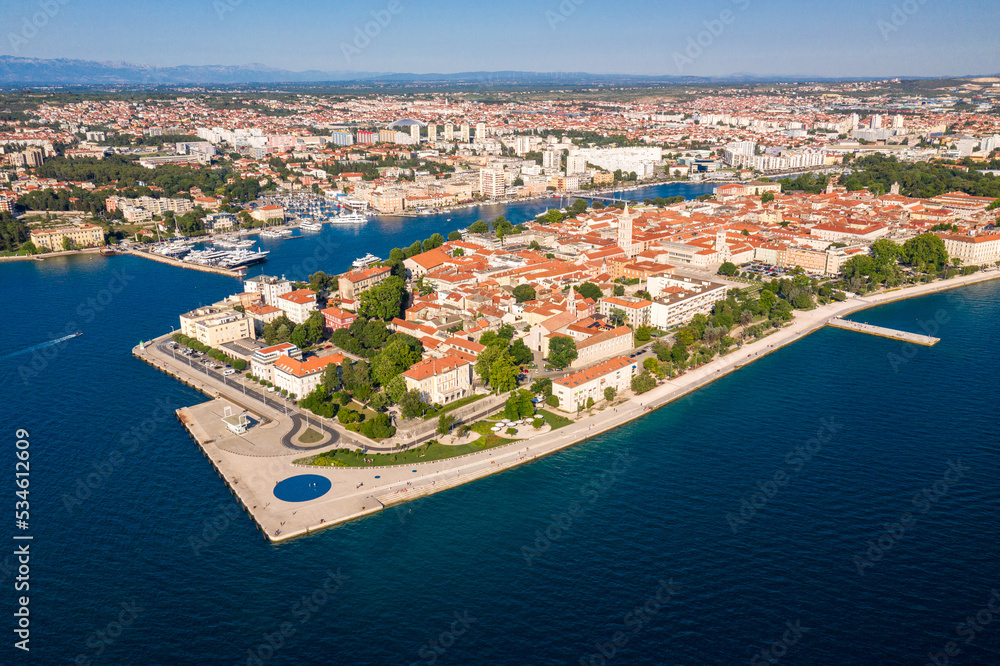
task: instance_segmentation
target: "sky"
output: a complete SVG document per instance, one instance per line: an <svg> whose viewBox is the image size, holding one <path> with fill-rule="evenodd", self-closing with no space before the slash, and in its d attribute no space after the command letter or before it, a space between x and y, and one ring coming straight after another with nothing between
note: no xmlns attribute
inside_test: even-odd
<svg viewBox="0 0 1000 666"><path fill-rule="evenodd" d="M790 76L860 77L992 74L1000 72L1000 40L995 29L1000 7L998 0L842 0L706 0L691 2L644 0L508 0L490 3L449 0L305 0L297 2L266 0L174 0L167 2L101 0L0 0L3 19L0 55L130 62L164 66L263 64L277 69L417 73L519 70L541 72L721 76L737 73Z"/></svg>

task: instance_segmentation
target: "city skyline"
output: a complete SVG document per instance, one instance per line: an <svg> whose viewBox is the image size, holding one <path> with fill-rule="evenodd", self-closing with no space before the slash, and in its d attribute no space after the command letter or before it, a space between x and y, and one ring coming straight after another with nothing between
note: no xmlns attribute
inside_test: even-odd
<svg viewBox="0 0 1000 666"><path fill-rule="evenodd" d="M818 14L786 1L762 7L751 0L734 0L668 8L645 2L634 3L630 12L595 1L571 0L539 4L516 0L499 7L473 7L450 1L417 8L402 0L335 7L309 1L293 7L266 6L244 0L183 1L166 6L142 7L113 0L94 6L35 2L11 1L7 13L12 19L0 45L0 55L48 59L62 58L159 66L244 66L254 63L290 71L446 74L483 71L582 72L597 74L724 77L745 72L756 76L842 78L985 75L1000 71L1000 58L991 40L989 23L980 19L991 9L987 1L948 6L910 2L842 2ZM110 14L117 18L113 25L103 20Z"/></svg>

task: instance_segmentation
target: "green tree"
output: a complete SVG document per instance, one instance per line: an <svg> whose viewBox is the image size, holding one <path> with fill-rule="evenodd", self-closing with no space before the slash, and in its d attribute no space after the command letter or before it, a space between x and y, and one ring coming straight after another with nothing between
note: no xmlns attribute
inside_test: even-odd
<svg viewBox="0 0 1000 666"><path fill-rule="evenodd" d="M552 379L542 377L535 380L529 389L535 394L541 394L547 397L552 395Z"/></svg>
<svg viewBox="0 0 1000 666"><path fill-rule="evenodd" d="M553 366L559 369L563 369L572 363L578 356L575 340L572 338L564 336L558 336L550 339L548 353L548 360Z"/></svg>
<svg viewBox="0 0 1000 666"><path fill-rule="evenodd" d="M467 230L469 233L480 234L489 232L489 225L485 221L479 220L470 225Z"/></svg>
<svg viewBox="0 0 1000 666"><path fill-rule="evenodd" d="M902 249L900 245L888 239L879 239L872 244L871 249L875 264L881 267L892 265L896 263L902 252Z"/></svg>
<svg viewBox="0 0 1000 666"><path fill-rule="evenodd" d="M553 394L549 394L545 400L546 404L552 407L559 407L559 401L558 397Z"/></svg>
<svg viewBox="0 0 1000 666"><path fill-rule="evenodd" d="M447 435L456 421L456 417L449 414L442 414L439 418L436 432L441 435Z"/></svg>
<svg viewBox="0 0 1000 666"><path fill-rule="evenodd" d="M597 285L590 282L584 282L576 287L576 291L584 298L590 298L596 302L603 296L603 292Z"/></svg>
<svg viewBox="0 0 1000 666"><path fill-rule="evenodd" d="M389 398L393 404L399 403L407 391L404 378L400 375L392 378L385 386L385 391Z"/></svg>
<svg viewBox="0 0 1000 666"><path fill-rule="evenodd" d="M529 284L523 284L516 286L513 290L513 295L515 298L517 303L521 303L533 300L536 298L536 290Z"/></svg>
<svg viewBox="0 0 1000 666"><path fill-rule="evenodd" d="M456 230L449 233L448 237L448 241L459 241L463 238L460 232Z"/></svg>
<svg viewBox="0 0 1000 666"><path fill-rule="evenodd" d="M908 240L903 244L901 251L903 261L907 264L923 270L938 270L948 263L948 256L942 239L933 233L925 233Z"/></svg>
<svg viewBox="0 0 1000 666"><path fill-rule="evenodd" d="M736 265L731 262L727 261L722 264L718 270L718 274L728 276L733 276L738 270Z"/></svg>
<svg viewBox="0 0 1000 666"><path fill-rule="evenodd" d="M519 370L508 352L505 348L493 363L490 369L490 385L496 393L502 393L513 390L517 387Z"/></svg>
<svg viewBox="0 0 1000 666"><path fill-rule="evenodd" d="M517 339L511 346L509 351L514 362L516 364L520 366L526 365L531 363L533 359L533 355L531 351L527 346L522 339Z"/></svg>
<svg viewBox="0 0 1000 666"><path fill-rule="evenodd" d="M631 381L631 389L637 394L641 394L650 390L656 386L656 380L652 377L648 371L644 371L644 372L633 377Z"/></svg>
<svg viewBox="0 0 1000 666"><path fill-rule="evenodd" d="M626 320L627 316L624 310L617 307L612 307L609 313L609 319L611 323L619 326L624 324Z"/></svg>
<svg viewBox="0 0 1000 666"><path fill-rule="evenodd" d="M427 405L422 401L420 392L415 389L406 392L399 402L403 418L415 418L423 415Z"/></svg>
<svg viewBox="0 0 1000 666"><path fill-rule="evenodd" d="M604 390L604 396L605 400L609 402L613 401L616 396L616 388L608 386Z"/></svg>
<svg viewBox="0 0 1000 666"><path fill-rule="evenodd" d="M635 333L635 341L640 342L645 342L650 340L652 336L652 329L649 325L644 325L636 328Z"/></svg>
<svg viewBox="0 0 1000 666"><path fill-rule="evenodd" d="M406 295L406 285L402 279L395 275L387 278L378 284L362 292L360 299L360 314L365 317L382 319L388 321L401 315Z"/></svg>
<svg viewBox="0 0 1000 666"><path fill-rule="evenodd" d="M533 394L530 390L521 389L517 391L512 392L505 403L504 416L511 420L516 420L530 417L535 413L534 403L532 402Z"/></svg>
<svg viewBox="0 0 1000 666"><path fill-rule="evenodd" d="M400 339L396 339L389 343L372 359L371 368L372 379L379 385L384 386L389 384L392 379L408 369L415 363L420 360L421 355Z"/></svg>
<svg viewBox="0 0 1000 666"><path fill-rule="evenodd" d="M761 196L761 203L766 204L772 202L775 198L775 194L770 191L765 191Z"/></svg>

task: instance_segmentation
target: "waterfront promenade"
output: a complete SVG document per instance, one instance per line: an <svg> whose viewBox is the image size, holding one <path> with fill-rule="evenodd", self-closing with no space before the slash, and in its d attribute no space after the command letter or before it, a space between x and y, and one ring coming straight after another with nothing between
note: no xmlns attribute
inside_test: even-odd
<svg viewBox="0 0 1000 666"><path fill-rule="evenodd" d="M828 324L829 326L897 340L925 346L932 346L941 340L935 337L891 329L872 325L865 323L839 319L833 319Z"/></svg>
<svg viewBox="0 0 1000 666"><path fill-rule="evenodd" d="M209 419L198 416L197 407L180 410L185 425L270 540L279 541L382 510L387 506L426 496L541 457L617 427L689 393L827 325L832 320L880 304L949 289L1000 277L1000 272L994 271L907 287L872 296L852 298L807 311L798 311L791 323L769 335L663 383L648 392L581 418L569 425L488 450L433 462L364 468L294 465L294 461L310 454L290 451L264 457L235 452L228 437L239 437L212 429L211 420L217 420L218 407L206 408ZM273 496L273 487L279 482L299 474L317 474L330 479L333 488L319 499L299 503L283 502ZM284 416L271 412L276 420ZM331 442L319 450L329 450ZM289 420L285 428L293 428Z"/></svg>

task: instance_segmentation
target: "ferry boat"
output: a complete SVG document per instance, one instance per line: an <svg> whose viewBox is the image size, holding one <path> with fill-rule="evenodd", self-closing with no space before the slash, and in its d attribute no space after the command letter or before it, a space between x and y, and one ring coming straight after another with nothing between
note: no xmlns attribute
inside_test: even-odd
<svg viewBox="0 0 1000 666"><path fill-rule="evenodd" d="M354 261L352 264L355 268L364 268L369 266L375 263L382 261L380 258L370 253L365 256Z"/></svg>
<svg viewBox="0 0 1000 666"><path fill-rule="evenodd" d="M349 213L343 213L330 219L331 224L361 224L367 222L367 218L362 214L356 211L353 211Z"/></svg>

